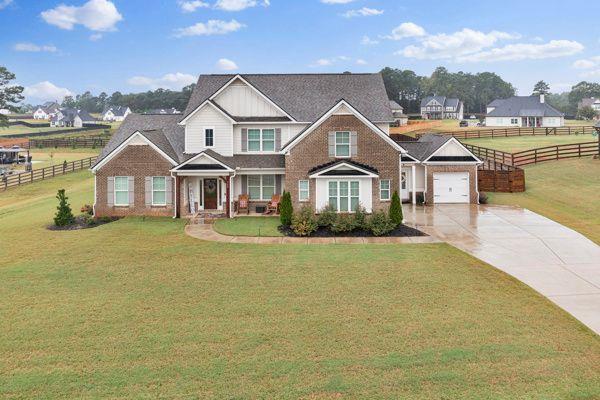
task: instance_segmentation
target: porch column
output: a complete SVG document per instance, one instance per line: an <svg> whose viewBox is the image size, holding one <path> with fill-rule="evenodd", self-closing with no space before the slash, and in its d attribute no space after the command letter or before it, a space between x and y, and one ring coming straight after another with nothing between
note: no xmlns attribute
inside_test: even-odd
<svg viewBox="0 0 600 400"><path fill-rule="evenodd" d="M231 188L230 180L231 182L231 176L229 175L225 178L226 188L226 216L227 218L231 218L231 199L230 201L231 196L230 191L231 191L230 186Z"/></svg>
<svg viewBox="0 0 600 400"><path fill-rule="evenodd" d="M415 205L416 203L416 167L414 163L411 167L411 176L412 196L412 204Z"/></svg>
<svg viewBox="0 0 600 400"><path fill-rule="evenodd" d="M175 191L176 189L175 198L175 214L176 218L180 218L181 216L180 208L181 206L181 177L177 175L175 177Z"/></svg>

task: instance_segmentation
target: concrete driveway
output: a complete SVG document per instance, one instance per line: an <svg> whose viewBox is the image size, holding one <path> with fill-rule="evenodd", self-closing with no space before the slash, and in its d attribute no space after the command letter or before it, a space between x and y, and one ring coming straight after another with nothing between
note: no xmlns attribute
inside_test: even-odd
<svg viewBox="0 0 600 400"><path fill-rule="evenodd" d="M406 222L488 263L520 280L550 299L600 335L600 247L582 235L554 221L526 209L515 207L480 205L442 205L431 207L414 207L409 205L404 207Z"/></svg>

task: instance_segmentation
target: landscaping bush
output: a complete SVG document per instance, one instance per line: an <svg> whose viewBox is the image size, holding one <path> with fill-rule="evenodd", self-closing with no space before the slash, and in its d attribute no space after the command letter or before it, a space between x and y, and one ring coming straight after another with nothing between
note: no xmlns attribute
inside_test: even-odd
<svg viewBox="0 0 600 400"><path fill-rule="evenodd" d="M93 206L88 204L84 204L86 205L82 206L81 211L84 214L89 215L93 215Z"/></svg>
<svg viewBox="0 0 600 400"><path fill-rule="evenodd" d="M291 228L294 233L299 236L309 236L317 230L318 226L314 212L310 206L303 206L299 213L294 213L292 217Z"/></svg>
<svg viewBox="0 0 600 400"><path fill-rule="evenodd" d="M358 204L355 210L354 219L354 229L359 230L368 230L367 215L365 208L361 206L363 205Z"/></svg>
<svg viewBox="0 0 600 400"><path fill-rule="evenodd" d="M377 211L372 214L369 220L369 228L371 232L374 236L382 236L387 234L394 230L396 227L395 223L391 221L388 215L385 211Z"/></svg>
<svg viewBox="0 0 600 400"><path fill-rule="evenodd" d="M75 222L75 218L73 214L70 206L67 202L68 198L65 193L65 189L59 189L56 197L59 201L59 205L57 208L57 212L54 218L54 222L56 226L62 227L70 225Z"/></svg>
<svg viewBox="0 0 600 400"><path fill-rule="evenodd" d="M331 232L336 234L343 233L347 233L353 231L355 228L355 224L354 217L348 214L338 214L334 222L330 227Z"/></svg>
<svg viewBox="0 0 600 400"><path fill-rule="evenodd" d="M397 191L394 191L391 199L391 203L389 209L389 216L391 221L397 226L401 225L403 218L402 209L401 205L400 198Z"/></svg>
<svg viewBox="0 0 600 400"><path fill-rule="evenodd" d="M332 205L328 205L321 209L317 218L317 223L319 227L329 228L336 222L337 214L335 209Z"/></svg>
<svg viewBox="0 0 600 400"><path fill-rule="evenodd" d="M482 204L487 204L488 202L488 195L484 192L480 192L479 195L479 203Z"/></svg>
<svg viewBox="0 0 600 400"><path fill-rule="evenodd" d="M292 223L293 209L290 192L284 191L281 198L280 209L280 220L282 225L287 227Z"/></svg>

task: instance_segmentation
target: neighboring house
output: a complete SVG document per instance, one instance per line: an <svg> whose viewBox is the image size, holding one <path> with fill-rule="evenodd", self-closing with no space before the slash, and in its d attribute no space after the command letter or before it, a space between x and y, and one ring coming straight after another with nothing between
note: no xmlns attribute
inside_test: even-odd
<svg viewBox="0 0 600 400"><path fill-rule="evenodd" d="M167 109L156 109L150 110L144 113L144 114L151 115L164 115L181 114L179 113L181 112L174 108L171 108Z"/></svg>
<svg viewBox="0 0 600 400"><path fill-rule="evenodd" d="M105 108L105 109L102 115L102 121L118 122L122 122L128 115L132 113L131 108L124 106L109 106Z"/></svg>
<svg viewBox="0 0 600 400"><path fill-rule="evenodd" d="M50 122L51 127L70 127L81 128L84 124L89 123L94 123L95 119L85 110L70 109L66 108L58 111L58 113L51 117Z"/></svg>
<svg viewBox="0 0 600 400"><path fill-rule="evenodd" d="M495 100L487 106L486 122L486 126L491 127L560 127L564 126L564 114L545 102L544 94L532 96L516 96L505 99L499 99Z"/></svg>
<svg viewBox="0 0 600 400"><path fill-rule="evenodd" d="M477 203L477 165L481 162L454 138L430 134L411 144L397 143L389 135L389 124L394 121L381 74L247 74L241 75L201 75L183 115L129 115L101 153L92 169L95 176L95 216L154 215L189 216L200 210L234 216L240 194L249 195L252 210L264 205L277 193L290 192L294 209L307 205L317 211L330 204L339 212L352 212L359 203L369 212L388 209L393 191L399 191L404 199L416 202L416 194L420 192L429 204L441 202Z"/></svg>
<svg viewBox="0 0 600 400"><path fill-rule="evenodd" d="M404 112L403 107L393 100L389 101L395 124L398 126L404 126L408 124L408 116L404 114Z"/></svg>
<svg viewBox="0 0 600 400"><path fill-rule="evenodd" d="M6 109L0 109L0 115L8 115L12 112L10 110Z"/></svg>
<svg viewBox="0 0 600 400"><path fill-rule="evenodd" d="M433 119L437 120L442 119L453 119L462 120L464 112L464 103L457 98L448 98L444 96L427 96L421 100L421 117L424 119Z"/></svg>
<svg viewBox="0 0 600 400"><path fill-rule="evenodd" d="M589 98L585 98L581 100L578 104L578 109L581 109L585 107L590 107L598 113L600 113L600 98L596 98L593 97Z"/></svg>
<svg viewBox="0 0 600 400"><path fill-rule="evenodd" d="M33 113L33 119L48 120L55 116L59 112L60 108L59 104L55 102L47 102L40 106L36 107Z"/></svg>

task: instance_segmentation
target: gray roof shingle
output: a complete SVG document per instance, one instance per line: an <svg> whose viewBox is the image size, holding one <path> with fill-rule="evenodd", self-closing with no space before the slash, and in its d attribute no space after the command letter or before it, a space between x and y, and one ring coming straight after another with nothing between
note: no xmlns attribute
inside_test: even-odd
<svg viewBox="0 0 600 400"><path fill-rule="evenodd" d="M443 145L453 137L449 135L432 134L430 133L420 137L418 141L399 141L398 143L407 151L409 155L420 161L424 161Z"/></svg>
<svg viewBox="0 0 600 400"><path fill-rule="evenodd" d="M529 116L536 117L560 117L564 115L546 102L542 103L541 104L539 96L516 96L509 98L495 100L487 106L496 108L486 115L489 117L525 117Z"/></svg>
<svg viewBox="0 0 600 400"><path fill-rule="evenodd" d="M245 74L239 75L296 120L302 122L314 122L335 104L343 99L347 101L370 120L374 122L393 122L390 105L381 75L377 74ZM236 75L232 74L225 75L201 75L184 114L184 118L209 98Z"/></svg>

